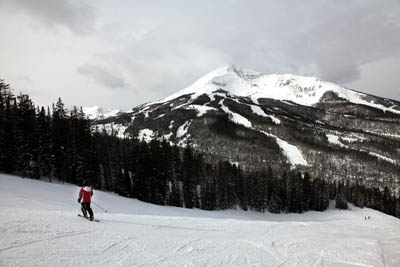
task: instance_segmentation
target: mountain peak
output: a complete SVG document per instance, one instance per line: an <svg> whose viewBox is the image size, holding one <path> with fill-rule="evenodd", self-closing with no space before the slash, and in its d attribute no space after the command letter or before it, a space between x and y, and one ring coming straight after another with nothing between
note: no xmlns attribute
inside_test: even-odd
<svg viewBox="0 0 400 267"><path fill-rule="evenodd" d="M240 68L233 64L229 64L220 67L210 72L199 79L192 85L164 99L163 101L168 101L184 95L192 94L192 98L196 98L200 95L205 94L211 94L215 91L220 90L224 90L233 95L245 97L250 97L254 99L263 98L267 98L292 101L299 104L306 105L311 105L317 103L322 96L326 91L331 90L338 92L345 91L349 89L342 88L332 83L324 82L317 78L313 77L304 77L291 74L274 74L266 75L252 70Z"/></svg>
<svg viewBox="0 0 400 267"><path fill-rule="evenodd" d="M228 64L217 68L203 76L190 86L162 100L162 102L171 100L184 95L193 94L192 97L195 98L200 95L205 94L209 94L219 89L222 89L238 95L242 96L244 88L246 88L250 86L247 81L252 78L263 75L254 71L239 68L234 64Z"/></svg>
<svg viewBox="0 0 400 267"><path fill-rule="evenodd" d="M347 101L352 103L365 105L396 113L400 113L398 110L386 107L367 100L367 95L343 87L330 82L327 82L315 77L307 77L291 74L271 74L267 75L252 70L240 68L233 64L227 64L216 69L208 73L199 79L192 85L164 99L159 102L164 102L169 101L184 95L191 95L191 99L195 99L201 95L208 95L213 100L213 93L219 90L223 90L232 95L251 98L257 104L259 98L265 98L283 101L290 101L294 103L306 106L312 106L318 103L322 97L326 92L330 92Z"/></svg>

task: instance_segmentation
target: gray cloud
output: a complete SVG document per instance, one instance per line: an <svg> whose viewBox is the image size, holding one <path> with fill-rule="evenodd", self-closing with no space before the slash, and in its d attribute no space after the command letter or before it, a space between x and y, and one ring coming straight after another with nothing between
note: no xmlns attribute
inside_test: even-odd
<svg viewBox="0 0 400 267"><path fill-rule="evenodd" d="M168 94L190 84L194 79L220 65L231 62L241 66L267 73L291 73L316 76L342 85L360 79L360 65L400 55L400 9L397 1L375 2L377 1L362 1L307 1L307 3L296 1L231 1L225 5L213 4L209 1L195 10L189 5L172 10L169 17L139 39L127 43L122 49L109 53L107 57L120 58L116 62L131 70L132 74L140 84L149 89L161 91ZM160 14L165 7L161 2L159 7L153 7L153 14Z"/></svg>
<svg viewBox="0 0 400 267"><path fill-rule="evenodd" d="M102 92L97 104L105 107L132 106L162 98L191 84L198 78L217 67L228 63L266 73L292 73L301 75L314 76L364 92L400 100L398 71L400 59L400 2L396 0L310 0L306 1L288 0L281 1L265 0L233 0L217 1L213 0L193 1L171 0L132 1L116 0L112 1L88 0L84 2L77 0L56 1L48 0L0 0L0 7L7 6L21 11L14 14L0 9L0 26L5 42L0 42L0 71L11 77L22 75L31 77L35 84L46 84L50 91L54 84L68 92L73 88L86 88L92 92ZM67 27L76 34L71 35L63 31L45 31L32 27L31 23L45 27L43 22Z"/></svg>
<svg viewBox="0 0 400 267"><path fill-rule="evenodd" d="M101 66L91 65L83 65L78 68L78 73L85 75L93 79L100 84L106 87L113 89L123 89L127 87L128 85L124 80L124 79L118 76L105 68Z"/></svg>
<svg viewBox="0 0 400 267"><path fill-rule="evenodd" d="M52 27L55 25L62 25L67 27L72 31L79 34L86 34L91 32L94 28L95 11L94 8L87 4L87 1L62 0L63 1L45 0L0 0L0 6L11 8L14 12L22 11L40 20L47 27Z"/></svg>

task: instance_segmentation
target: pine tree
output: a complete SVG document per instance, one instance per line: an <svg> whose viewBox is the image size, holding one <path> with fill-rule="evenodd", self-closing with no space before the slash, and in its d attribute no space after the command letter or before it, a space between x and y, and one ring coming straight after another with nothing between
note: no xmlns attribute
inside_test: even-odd
<svg viewBox="0 0 400 267"><path fill-rule="evenodd" d="M22 173L23 177L28 176L32 178L39 178L38 167L37 151L38 139L36 135L36 111L32 101L31 100L28 95L20 94L18 97L17 112L15 130L15 134L17 157L18 171Z"/></svg>
<svg viewBox="0 0 400 267"><path fill-rule="evenodd" d="M345 187L343 183L341 182L338 183L338 184L336 196L336 201L335 208L340 209L348 209L348 206L345 191Z"/></svg>
<svg viewBox="0 0 400 267"><path fill-rule="evenodd" d="M397 198L395 202L395 217L400 218L400 198Z"/></svg>
<svg viewBox="0 0 400 267"><path fill-rule="evenodd" d="M6 106L6 97L7 86L4 82L4 81L0 79L0 171L4 171L5 169L4 162L5 164L5 159L6 143L7 143L6 136L5 128L6 126L6 118L5 114Z"/></svg>
<svg viewBox="0 0 400 267"><path fill-rule="evenodd" d="M312 204L313 204L311 200L312 200L314 194L312 186L311 179L309 173L305 172L304 177L302 180L303 198L302 209L303 211L307 211L311 209L313 209Z"/></svg>
<svg viewBox="0 0 400 267"><path fill-rule="evenodd" d="M238 203L241 209L246 210L248 209L248 205L247 200L248 196L247 195L247 187L244 175L243 174L241 169L239 168L237 168L235 176L236 194Z"/></svg>
<svg viewBox="0 0 400 267"><path fill-rule="evenodd" d="M179 148L177 146L173 146L172 149L172 153L171 157L169 161L171 174L171 183L170 202L172 206L183 207L184 200L183 193L182 178L183 174L181 156Z"/></svg>
<svg viewBox="0 0 400 267"><path fill-rule="evenodd" d="M49 177L51 183L54 167L54 158L52 154L53 146L53 137L51 133L50 114L47 115L43 106L38 113L36 132L36 134L38 137L38 164L40 176Z"/></svg>
<svg viewBox="0 0 400 267"><path fill-rule="evenodd" d="M148 191L152 188L150 188L149 178L150 160L150 155L148 147L146 143L141 142L138 149L138 154L136 166L135 171L135 176L133 180L133 184L134 196L141 200L145 201L149 201L151 199L150 194L152 193Z"/></svg>
<svg viewBox="0 0 400 267"><path fill-rule="evenodd" d="M4 80L0 80L0 146L0 170L1 170L7 173L12 173L16 170L17 166L17 157L15 139L15 133L16 111L16 100L12 91L9 85L4 83Z"/></svg>
<svg viewBox="0 0 400 267"><path fill-rule="evenodd" d="M70 176L67 169L68 163L68 156L70 145L69 146L70 136L70 129L67 114L62 101L60 97L57 103L55 106L53 105L52 135L54 139L53 152L55 164L55 176L59 178L60 180L70 182Z"/></svg>
<svg viewBox="0 0 400 267"><path fill-rule="evenodd" d="M389 190L387 187L388 186L385 186L383 194L383 209L382 211L387 214L391 215L395 215L395 201L393 200Z"/></svg>
<svg viewBox="0 0 400 267"><path fill-rule="evenodd" d="M70 141L69 143L71 146L68 151L70 152L68 157L70 164L69 168L72 169L68 172L74 174L70 178L72 182L80 184L84 180L88 181L93 185L100 186L99 173L99 164L96 156L94 140L91 133L90 122L86 119L81 107L80 109L74 107L69 118L69 123L71 131Z"/></svg>
<svg viewBox="0 0 400 267"><path fill-rule="evenodd" d="M282 204L282 200L279 196L279 193L275 190L273 191L272 192L271 197L270 197L268 205L268 211L272 213L280 213L282 209L283 203Z"/></svg>
<svg viewBox="0 0 400 267"><path fill-rule="evenodd" d="M185 149L183 153L183 175L182 179L183 185L183 191L184 203L186 208L193 208L194 206L194 185L195 175L194 158L192 150L189 144L188 144Z"/></svg>

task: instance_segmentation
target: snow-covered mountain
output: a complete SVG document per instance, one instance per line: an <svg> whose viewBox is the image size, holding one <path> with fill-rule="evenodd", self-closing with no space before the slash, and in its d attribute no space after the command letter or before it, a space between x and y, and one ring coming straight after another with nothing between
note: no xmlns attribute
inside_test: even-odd
<svg viewBox="0 0 400 267"><path fill-rule="evenodd" d="M79 189L76 185L52 183L0 174L0 266L43 266L85 266L89 267L116 266L245 266L280 266L284 267L335 266L376 266L397 267L400 263L400 220L396 218L371 209L361 209L351 206L351 210L342 210L330 209L324 212L308 212L301 214L277 214L249 212L238 210L208 211L159 206L95 190L93 199L96 204L92 204L95 215L101 222L91 222L77 216L80 211L80 206L76 201ZM108 209L108 213L104 213L98 206Z"/></svg>
<svg viewBox="0 0 400 267"><path fill-rule="evenodd" d="M108 117L113 117L117 115L122 113L123 111L119 109L105 109L98 106L94 106L92 107L83 107L83 111L87 117L91 120L100 120L110 118Z"/></svg>
<svg viewBox="0 0 400 267"><path fill-rule="evenodd" d="M265 75L254 71L241 69L233 65L228 65L217 69L207 74L190 86L164 99L136 107L130 112L96 122L110 128L120 136L138 137L147 140L154 138L163 138L180 145L191 144L197 149L203 152L209 161L226 160L248 169L260 169L270 167L274 169L297 168L310 172L314 177L323 177L329 179L342 179L389 186L394 189L398 187L400 168L400 102L354 91L314 77L303 77L289 74L281 75Z"/></svg>
<svg viewBox="0 0 400 267"><path fill-rule="evenodd" d="M207 74L190 86L162 100L161 102L172 100L181 96L191 94L192 100L204 94L212 97L217 90L224 90L232 95L251 98L255 104L258 104L258 99L266 98L284 101L290 101L299 105L312 106L318 103L326 92L331 92L351 103L364 105L400 114L400 107L398 103L387 106L368 100L369 96L337 85L329 82L323 81L315 77L306 77L289 74L278 75L280 74L265 75L251 70L241 69L233 65L221 67Z"/></svg>

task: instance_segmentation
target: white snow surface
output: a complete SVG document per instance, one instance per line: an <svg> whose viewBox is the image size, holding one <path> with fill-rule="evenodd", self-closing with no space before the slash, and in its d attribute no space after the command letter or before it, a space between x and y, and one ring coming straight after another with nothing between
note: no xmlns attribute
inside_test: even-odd
<svg viewBox="0 0 400 267"><path fill-rule="evenodd" d="M300 150L294 145L288 143L287 141L283 140L276 136L270 133L263 131L259 131L262 133L267 136L271 137L275 139L282 152L286 157L290 164L292 169L293 169L298 165L308 166L307 162L304 158Z"/></svg>
<svg viewBox="0 0 400 267"><path fill-rule="evenodd" d="M103 132L103 131L107 132L108 135L114 135L114 133L117 137L122 138L126 137L125 132L128 127L121 124L109 123L105 124L98 124L91 126L92 133L93 132Z"/></svg>
<svg viewBox="0 0 400 267"><path fill-rule="evenodd" d="M94 190L93 201L110 212L105 213L92 204L95 215L101 222L91 222L77 216L81 206L77 203L79 187L69 184L51 183L0 174L0 266L97 266L270 266L305 266L358 266L393 267L400 266L400 220L371 209L360 209L350 205L351 210L343 211L332 209L322 212L308 212L301 214L276 214L249 212L238 210L216 211L207 211L158 206L104 192ZM370 216L371 220L365 220L365 216Z"/></svg>
<svg viewBox="0 0 400 267"><path fill-rule="evenodd" d="M311 106L319 102L324 93L328 91L334 92L340 97L345 99L352 103L367 105L381 110L400 114L400 110L394 110L395 106L388 107L365 100L366 94L360 93L329 82L323 81L315 77L306 77L290 74L276 74L266 75L250 70L238 68L233 64L221 67L207 74L198 80L192 85L158 102L154 102L151 104L169 101L184 95L191 95L191 99L196 99L199 95L207 94L211 99L215 98L213 92L219 89L223 89L233 95L239 96L250 97L256 105L259 98L267 98L285 101L291 101L300 105Z"/></svg>
<svg viewBox="0 0 400 267"><path fill-rule="evenodd" d="M176 134L176 138L181 138L186 135L188 130L191 123L191 120L187 121L185 123L178 127Z"/></svg>
<svg viewBox="0 0 400 267"><path fill-rule="evenodd" d="M230 111L228 107L223 104L224 100L222 99L219 103L221 106L221 110L223 110L228 116L229 120L239 125L241 125L248 128L252 128L252 124L251 123L248 119L237 113Z"/></svg>
<svg viewBox="0 0 400 267"><path fill-rule="evenodd" d="M287 142L275 136L277 143L282 150L284 155L286 156L290 163L293 169L297 165L301 165L308 166L307 162L298 148L294 145L290 144Z"/></svg>
<svg viewBox="0 0 400 267"><path fill-rule="evenodd" d="M207 113L207 112L211 111L215 111L218 109L204 105L188 105L184 108L189 109L191 109L196 110L197 114L197 117L200 117Z"/></svg>
<svg viewBox="0 0 400 267"><path fill-rule="evenodd" d="M109 117L116 116L117 114L122 112L122 110L118 109L105 109L98 106L94 106L92 107L82 107L83 111L88 118L92 120L95 119L104 119Z"/></svg>
<svg viewBox="0 0 400 267"><path fill-rule="evenodd" d="M341 142L340 142L339 138L340 137L332 134L326 134L326 136L328 140L328 142L332 144L341 146L342 147L348 147L345 145Z"/></svg>
<svg viewBox="0 0 400 267"><path fill-rule="evenodd" d="M278 125L281 124L281 121L277 118L274 116L266 114L259 106L251 105L252 112L260 116L270 118L274 124Z"/></svg>
<svg viewBox="0 0 400 267"><path fill-rule="evenodd" d="M148 143L152 141L154 139L155 135L154 131L150 129L143 129L139 131L138 135L138 139L142 141L144 141Z"/></svg>

